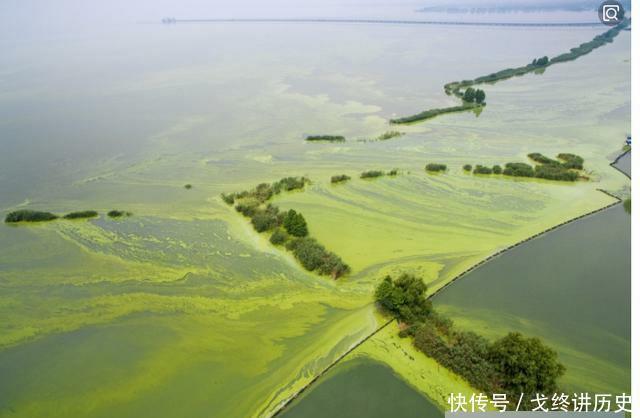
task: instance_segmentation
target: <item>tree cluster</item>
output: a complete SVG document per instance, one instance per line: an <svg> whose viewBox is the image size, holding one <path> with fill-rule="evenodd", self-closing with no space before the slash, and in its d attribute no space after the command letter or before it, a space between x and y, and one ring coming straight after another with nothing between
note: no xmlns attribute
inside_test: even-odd
<svg viewBox="0 0 640 418"><path fill-rule="evenodd" d="M350 176L343 174L341 175L336 175L331 177L331 183L335 184L339 183L343 183L348 181L352 178Z"/></svg>
<svg viewBox="0 0 640 418"><path fill-rule="evenodd" d="M443 172L447 170L447 165L443 164L435 163L430 163L425 166L425 170L429 172Z"/></svg>
<svg viewBox="0 0 640 418"><path fill-rule="evenodd" d="M385 312L391 314L406 325L400 336L412 336L415 347L447 368L466 379L472 386L486 393L506 393L514 406L521 395L550 394L558 392L557 380L563 375L565 368L558 361L557 353L545 345L537 338L528 338L518 333L511 333L493 342L473 332L464 332L456 330L452 321L435 311L426 296L427 287L421 279L404 273L395 281L388 275L378 286L375 293L376 303ZM526 403L522 408L527 409L532 406ZM531 395L524 398L531 399Z"/></svg>
<svg viewBox="0 0 640 418"><path fill-rule="evenodd" d="M293 253L293 254L306 270L310 271L314 271L322 275L330 275L335 279L347 274L350 270L349 266L342 261L342 259L335 254L326 250L323 246L314 239L309 237L290 239L286 244L286 248Z"/></svg>
<svg viewBox="0 0 640 418"><path fill-rule="evenodd" d="M462 97L463 100L468 103L474 103L481 104L485 102L486 95L484 91L480 89L475 89L472 87L468 87L465 91Z"/></svg>

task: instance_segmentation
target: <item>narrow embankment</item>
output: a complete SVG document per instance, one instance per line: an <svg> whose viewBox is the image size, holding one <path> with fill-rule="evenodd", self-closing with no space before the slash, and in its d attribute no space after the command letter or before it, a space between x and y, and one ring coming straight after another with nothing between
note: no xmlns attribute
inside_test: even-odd
<svg viewBox="0 0 640 418"><path fill-rule="evenodd" d="M616 201L603 207L575 217L551 227L511 245L485 258L457 275L443 286L427 297L431 299L455 282L481 266L515 248L543 235L558 229L566 225L609 209L622 203L620 198L607 191L598 188L597 190L615 199ZM374 331L352 346L325 368L321 372L294 394L286 400L282 402L269 417L275 417L279 415L295 400L305 392L316 382L338 364L347 356L386 327L396 320L390 319Z"/></svg>

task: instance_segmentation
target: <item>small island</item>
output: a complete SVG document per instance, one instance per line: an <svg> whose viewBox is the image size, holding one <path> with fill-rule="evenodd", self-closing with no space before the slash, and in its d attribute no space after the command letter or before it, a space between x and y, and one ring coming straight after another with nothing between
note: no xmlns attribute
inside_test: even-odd
<svg viewBox="0 0 640 418"><path fill-rule="evenodd" d="M306 141L311 142L345 142L346 140L344 136L336 135L311 135L306 137Z"/></svg>
<svg viewBox="0 0 640 418"><path fill-rule="evenodd" d="M278 207L268 202L274 196L284 191L302 190L309 181L304 177L287 177L273 183L262 183L251 190L228 194L222 194L221 199L229 205L235 205L235 210L249 219L255 231L259 233L271 232L269 240L273 245L282 246L292 253L295 257L306 270L337 279L350 271L350 267L339 257L328 250L310 236L306 220L302 214L292 209L286 212L281 212Z"/></svg>
<svg viewBox="0 0 640 418"><path fill-rule="evenodd" d="M72 212L67 214L62 217L65 219L85 219L98 217L98 212L94 210L85 210L87 211L82 211Z"/></svg>
<svg viewBox="0 0 640 418"><path fill-rule="evenodd" d="M425 166L425 171L435 173L439 172L443 172L447 170L447 165L443 164L435 163L430 163Z"/></svg>
<svg viewBox="0 0 640 418"><path fill-rule="evenodd" d="M56 220L60 217L50 212L29 210L24 209L11 212L5 216L5 223L35 222L44 222Z"/></svg>
<svg viewBox="0 0 640 418"><path fill-rule="evenodd" d="M351 178L350 176L343 174L341 175L336 175L331 177L331 183L334 184L344 183L350 180Z"/></svg>

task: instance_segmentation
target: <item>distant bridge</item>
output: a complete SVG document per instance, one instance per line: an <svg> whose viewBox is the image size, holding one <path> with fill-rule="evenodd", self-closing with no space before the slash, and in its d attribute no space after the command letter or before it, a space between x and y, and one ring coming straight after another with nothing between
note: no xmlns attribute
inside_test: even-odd
<svg viewBox="0 0 640 418"><path fill-rule="evenodd" d="M541 22L537 23L533 22L476 22L454 21L407 20L367 19L314 18L236 18L202 19L185 19L165 18L161 21L166 24L187 23L331 23L354 24L388 24L411 25L443 25L466 26L483 26L506 27L587 27L602 26L601 22Z"/></svg>

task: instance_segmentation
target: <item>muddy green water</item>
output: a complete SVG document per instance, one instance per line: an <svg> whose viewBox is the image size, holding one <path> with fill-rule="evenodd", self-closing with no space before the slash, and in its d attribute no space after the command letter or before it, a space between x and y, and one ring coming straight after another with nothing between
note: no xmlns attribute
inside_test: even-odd
<svg viewBox="0 0 640 418"><path fill-rule="evenodd" d="M558 351L562 362L567 366L567 373L560 384L571 390L583 390L617 393L630 390L630 340L631 312L630 289L631 243L630 216L619 205L604 212L569 225L525 244L473 272L453 284L435 298L435 305L454 319L459 326L493 337L514 330L541 337Z"/></svg>
<svg viewBox="0 0 640 418"><path fill-rule="evenodd" d="M354 417L367 418L381 418L393 416L399 418L440 418L445 415L429 400L409 386L388 367L382 364L369 360L352 360L337 367L315 384L310 392L306 393L290 405L280 416L284 418L350 418Z"/></svg>
<svg viewBox="0 0 640 418"><path fill-rule="evenodd" d="M620 189L628 180L609 166L606 156L620 147L630 121L630 32L623 32L615 42L579 60L548 69L543 76L532 75L485 87L491 103L480 116L461 114L402 129L407 135L387 142L357 142L389 131L388 118L453 103L442 91L443 84L531 61L532 57L557 54L594 37L602 28L461 28L348 25L190 25L104 23L51 33L45 24L37 33L0 33L3 56L0 67L0 214L21 208L40 209L61 213L81 209L133 211L133 217L117 221L106 219L0 228L0 417L262 417L377 325L371 306L372 286L386 273L413 268L432 283L444 283L452 275L495 250L563 220L611 202L595 188ZM236 191L288 175L308 175L314 182L307 192L280 196L277 204L303 210L314 236L353 266L353 277L337 282L306 273L285 253L273 247L218 197L221 192ZM576 152L584 157L597 182L572 185L471 176L461 171L464 163L495 164L524 159L531 152ZM362 170L398 167L404 175L370 183L356 179ZM306 144L305 134L347 135L345 144ZM428 176L423 169L427 162L444 162L452 169L444 176ZM344 171L355 179L344 187L331 187L329 177ZM487 47L469 49L471 41ZM603 71L610 83L601 83Z"/></svg>

